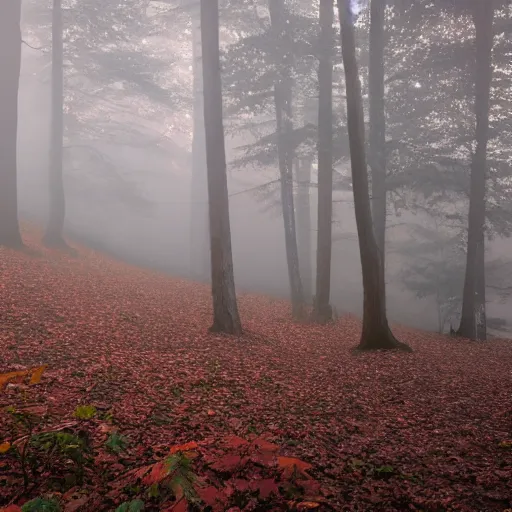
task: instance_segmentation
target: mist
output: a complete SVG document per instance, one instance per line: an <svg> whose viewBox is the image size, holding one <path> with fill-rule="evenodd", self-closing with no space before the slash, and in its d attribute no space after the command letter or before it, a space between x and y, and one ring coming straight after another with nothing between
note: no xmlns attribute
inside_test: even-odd
<svg viewBox="0 0 512 512"><path fill-rule="evenodd" d="M135 74L137 65L121 74L122 60L109 77L107 69L89 71L90 49L83 48L84 54L66 55L65 103L64 183L66 194L66 212L65 229L67 234L129 262L166 271L179 276L208 280L208 271L195 269L192 227L192 212L195 206L206 211L207 197L192 191L193 82L192 28L190 16L177 12L157 21L163 25L154 36L154 22L131 43L142 46L149 59L155 59L159 84L172 84L168 99L162 100ZM286 268L286 258L279 207L274 198L259 198L253 189L278 178L277 161L255 166L238 166L242 147L255 142L254 134L236 129L226 137L234 266L237 289L241 292L255 292L286 298L289 292ZM24 43L19 100L19 204L21 215L45 225L48 210L47 171L49 164L49 136L51 129L51 42L40 25L50 11L26 1L23 6ZM425 221L418 215L404 210L398 218L389 204L386 254L387 309L392 322L429 330L438 330L438 316L435 298L431 296L420 298L404 286L401 273L408 260L395 248L413 237L410 227ZM335 191L333 225L332 282L332 302L338 312L362 313L362 292L360 264L351 193ZM491 291L488 297L488 316L512 322L510 304ZM510 240L496 236L486 244L488 261L506 259L512 248ZM314 264L316 248L316 187L308 189L311 225L308 251ZM240 36L235 33L224 34L224 51L229 52L229 44L236 44ZM182 29L166 36L165 27L171 15ZM347 175L348 164L337 163L338 173ZM503 279L510 276L510 264L505 262ZM249 12L243 25L257 22ZM271 121L271 116L263 113L257 119ZM162 17L158 8L147 17ZM161 47L168 47L170 57L162 55ZM68 29L68 37L74 37L72 24ZM311 267L309 279L313 280L315 270ZM207 252L207 231L203 247ZM313 168L312 183L317 182Z"/></svg>
<svg viewBox="0 0 512 512"><path fill-rule="evenodd" d="M512 511L512 442L511 438L512 384L512 3L508 0L0 0L0 512L200 512L432 510Z"/></svg>

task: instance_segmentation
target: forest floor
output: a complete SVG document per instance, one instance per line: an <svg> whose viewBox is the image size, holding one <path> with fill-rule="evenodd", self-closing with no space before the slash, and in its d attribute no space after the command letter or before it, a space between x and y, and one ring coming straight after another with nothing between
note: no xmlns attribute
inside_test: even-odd
<svg viewBox="0 0 512 512"><path fill-rule="evenodd" d="M356 510L360 511L427 510L503 511L512 506L512 341L498 340L479 344L396 327L395 332L415 349L413 353L353 353L361 329L356 318L346 317L327 327L291 323L288 303L260 296L242 295L239 299L245 334L240 338L210 334L211 307L209 287L132 267L82 247L72 256L41 248L37 229L24 229L24 238L31 251L17 252L0 247L0 374L45 366L44 374L32 373L34 386L21 378L0 383L0 510L42 510L41 501L26 505L28 498L55 499L64 511L141 510L143 500L147 510Z"/></svg>

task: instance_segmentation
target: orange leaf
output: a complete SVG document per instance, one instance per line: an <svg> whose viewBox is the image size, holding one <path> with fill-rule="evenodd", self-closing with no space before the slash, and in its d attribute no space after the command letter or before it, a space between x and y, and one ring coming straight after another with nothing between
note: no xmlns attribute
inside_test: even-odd
<svg viewBox="0 0 512 512"><path fill-rule="evenodd" d="M0 454L4 454L5 453L11 448L11 444L9 442L5 442L1 444L0 445Z"/></svg>
<svg viewBox="0 0 512 512"><path fill-rule="evenodd" d="M29 371L27 370L19 370L21 371L16 371L4 373L5 374L0 374L0 390L2 390L6 385L6 384L15 379L19 381L21 380L28 375Z"/></svg>
<svg viewBox="0 0 512 512"><path fill-rule="evenodd" d="M183 444L172 446L170 449L170 454L173 454L179 452L187 452L198 448L198 444L194 441Z"/></svg>
<svg viewBox="0 0 512 512"><path fill-rule="evenodd" d="M300 510L304 510L317 508L321 505L319 503L315 502L308 501L304 501L297 504L297 509Z"/></svg>
<svg viewBox="0 0 512 512"><path fill-rule="evenodd" d="M0 512L21 512L22 510L19 506L15 505L10 505L8 506L0 509Z"/></svg>
<svg viewBox="0 0 512 512"><path fill-rule="evenodd" d="M32 385L39 384L41 379L44 372L48 365L44 365L39 367L32 370L31 371L31 378L29 384L30 385Z"/></svg>
<svg viewBox="0 0 512 512"><path fill-rule="evenodd" d="M216 414L216 412L214 410L210 409L207 412L208 416L215 416Z"/></svg>

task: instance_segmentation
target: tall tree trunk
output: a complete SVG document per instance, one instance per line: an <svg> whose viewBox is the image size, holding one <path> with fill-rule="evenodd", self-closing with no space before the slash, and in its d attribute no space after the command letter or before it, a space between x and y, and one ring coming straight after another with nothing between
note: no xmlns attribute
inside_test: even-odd
<svg viewBox="0 0 512 512"><path fill-rule="evenodd" d="M213 310L213 320L212 331L241 335L242 329L236 299L232 256L226 164L223 118L219 47L219 19L218 0L201 0L201 18L203 69L204 111L206 142L206 151L209 205Z"/></svg>
<svg viewBox="0 0 512 512"><path fill-rule="evenodd" d="M458 334L465 337L476 340L486 340L485 258L485 196L487 165L487 149L489 137L489 125L490 95L492 79L492 62L494 9L493 0L489 0L485 2L473 1L473 16L476 32L475 99L476 133L475 132L476 148L472 159L470 185L470 198L468 222L468 233L467 256L461 319Z"/></svg>
<svg viewBox="0 0 512 512"><path fill-rule="evenodd" d="M295 217L293 186L293 166L294 152L291 145L291 138L293 129L292 114L292 93L293 83L292 72L293 56L291 52L292 43L287 22L287 12L282 0L269 0L269 10L272 27L275 37L276 50L278 57L279 74L274 85L274 97L276 114L278 155L279 163L281 194L287 262L291 294L292 314L294 319L301 320L304 316L304 295L300 272Z"/></svg>
<svg viewBox="0 0 512 512"><path fill-rule="evenodd" d="M53 0L52 23L52 101L49 182L49 216L47 228L44 237L44 244L51 246L61 246L66 245L63 238L63 232L65 216L65 196L63 180L63 99L63 29L61 0Z"/></svg>
<svg viewBox="0 0 512 512"><path fill-rule="evenodd" d="M386 177L385 132L386 128L385 123L384 76L385 18L386 0L371 0L370 40L369 61L369 161L372 174L372 212L376 239L381 255L381 261L385 272L385 239L387 204Z"/></svg>
<svg viewBox="0 0 512 512"><path fill-rule="evenodd" d="M411 350L408 346L398 341L391 332L387 320L385 301L385 281L379 250L376 241L372 223L365 149L365 135L361 88L356 58L356 51L351 0L338 0L338 6L341 29L342 54L345 73L347 105L347 115L355 211L362 270L364 294L362 333L359 348L364 350L400 348L406 350Z"/></svg>
<svg viewBox="0 0 512 512"><path fill-rule="evenodd" d="M208 199L206 161L206 150L204 112L204 106L201 35L200 7L198 2L197 7L193 7L191 14L192 20L193 68L193 125L192 158L191 199L190 224L191 248L190 258L191 274L197 279L208 279L210 272L210 265L208 255L208 243L209 239L208 226Z"/></svg>
<svg viewBox="0 0 512 512"><path fill-rule="evenodd" d="M333 155L332 151L333 139L333 111L332 107L333 69L332 57L334 45L334 32L333 28L334 12L332 0L320 0L320 45L318 75L319 93L318 134L318 214L316 280L316 287L313 319L321 324L332 320L332 310L330 301L332 238L332 207L333 185Z"/></svg>
<svg viewBox="0 0 512 512"><path fill-rule="evenodd" d="M18 94L21 64L21 0L3 0L0 4L0 245L19 247L23 245L19 229L18 214L17 185L17 148L18 114Z"/></svg>
<svg viewBox="0 0 512 512"><path fill-rule="evenodd" d="M311 219L310 196L311 173L312 163L310 158L299 159L296 162L297 202L296 210L299 263L300 263L300 273L303 285L305 301L309 302L313 296L312 287L312 272L311 249Z"/></svg>

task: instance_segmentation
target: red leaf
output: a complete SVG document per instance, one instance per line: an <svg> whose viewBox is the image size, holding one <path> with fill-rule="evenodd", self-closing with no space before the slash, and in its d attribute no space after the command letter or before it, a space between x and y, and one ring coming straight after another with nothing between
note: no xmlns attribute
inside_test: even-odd
<svg viewBox="0 0 512 512"><path fill-rule="evenodd" d="M305 494L309 496L309 497L319 495L321 488L320 482L311 478L309 478L305 480L297 480L296 484L303 488Z"/></svg>
<svg viewBox="0 0 512 512"><path fill-rule="evenodd" d="M172 446L169 453L172 454L179 452L186 452L197 449L199 447L198 446L197 442L193 441L184 444Z"/></svg>
<svg viewBox="0 0 512 512"><path fill-rule="evenodd" d="M222 507L218 510L224 510L225 497L224 493L223 493L213 486L207 486L209 487L197 489L198 494L201 499L205 504L210 506L215 509Z"/></svg>
<svg viewBox="0 0 512 512"><path fill-rule="evenodd" d="M250 489L250 482L246 480L242 479L236 479L232 481L232 482L234 489L238 491L243 493Z"/></svg>
<svg viewBox="0 0 512 512"><path fill-rule="evenodd" d="M247 446L249 443L244 439L238 436L229 436L225 438L225 445L230 448L238 448L242 446Z"/></svg>
<svg viewBox="0 0 512 512"><path fill-rule="evenodd" d="M283 457L281 456L277 458L279 467L284 469L289 468L297 467L297 469L302 471L306 471L312 468L312 465L297 458L291 457Z"/></svg>
<svg viewBox="0 0 512 512"><path fill-rule="evenodd" d="M184 497L169 507L165 508L166 509L161 509L161 512L188 512L188 503L187 501Z"/></svg>
<svg viewBox="0 0 512 512"><path fill-rule="evenodd" d="M305 472L313 467L310 464L293 457L278 457L278 466L284 470L284 474L288 477L292 475L295 470L309 479L309 475Z"/></svg>
<svg viewBox="0 0 512 512"><path fill-rule="evenodd" d="M8 506L0 509L0 512L21 512L22 510L19 506L15 505L10 505Z"/></svg>
<svg viewBox="0 0 512 512"><path fill-rule="evenodd" d="M276 461L276 457L274 453L268 452L257 452L251 455L251 460L256 463L266 467L269 467L274 465Z"/></svg>
<svg viewBox="0 0 512 512"><path fill-rule="evenodd" d="M247 461L247 459L243 459L238 455L225 455L216 461L211 467L213 469L217 471L226 472L233 472L241 466L243 466Z"/></svg>
<svg viewBox="0 0 512 512"><path fill-rule="evenodd" d="M262 480L259 480L251 482L251 488L254 490L258 490L259 494L262 499L266 499L273 494L278 495L279 491L278 487L274 479L266 479Z"/></svg>
<svg viewBox="0 0 512 512"><path fill-rule="evenodd" d="M254 440L255 447L256 445L261 451L266 452L271 452L273 453L279 451L279 446L261 438L258 438Z"/></svg>
<svg viewBox="0 0 512 512"><path fill-rule="evenodd" d="M166 461L162 461L155 463L152 467L151 472L144 477L142 481L145 485L152 485L160 482L166 478L169 474L169 466Z"/></svg>

